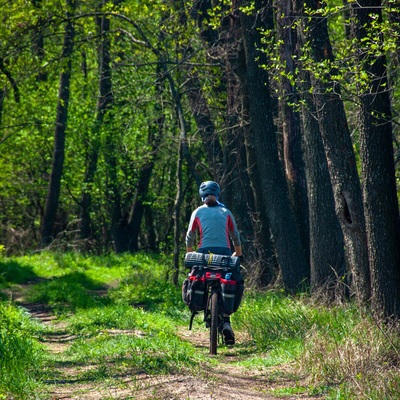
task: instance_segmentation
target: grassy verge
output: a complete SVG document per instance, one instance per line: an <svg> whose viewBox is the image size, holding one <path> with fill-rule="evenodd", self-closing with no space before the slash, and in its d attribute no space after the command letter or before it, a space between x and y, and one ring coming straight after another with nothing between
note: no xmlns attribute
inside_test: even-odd
<svg viewBox="0 0 400 400"><path fill-rule="evenodd" d="M41 341L44 336L61 332L50 332L4 295L0 303L0 398L46 398L49 387L67 379L63 374L63 366L67 365L75 368L79 382L97 382L104 385L123 376L141 373L154 374L200 373L205 364L218 362L218 358L211 360L204 349L199 349L177 337L177 327L188 325L189 313L182 302L180 288L175 288L166 278L170 262L160 256L143 254L131 255L84 256L76 253L43 253L38 255L15 258L0 258L0 288L5 289L17 284L35 281L27 296L28 301L47 305L57 317L65 334L74 337L62 352L51 355L44 350ZM281 385L271 393L284 398L299 393L323 396L327 399L396 399L400 391L399 354L400 337L398 327L390 327L370 318L362 317L351 304L328 307L313 303L309 297L288 297L278 292L254 293L248 289L240 309L233 317L234 327L247 334L250 340L237 346L240 364L250 369L267 370L272 379L287 378L304 383L287 388Z"/></svg>
<svg viewBox="0 0 400 400"><path fill-rule="evenodd" d="M278 292L269 292L264 294L248 294L246 301L235 315L235 322L243 329L247 330L254 342L257 351L265 351L265 356L245 361L252 364L266 367L290 362L298 372L298 376L306 376L309 385L305 388L295 388L300 392L305 390L312 395L324 395L326 399L398 399L400 391L400 345L399 326L388 326L370 317L362 316L352 304L328 307L313 303L308 297L294 298L288 297Z"/></svg>
<svg viewBox="0 0 400 400"><path fill-rule="evenodd" d="M0 398L13 398L24 399L35 398L35 392L40 389L40 373L45 361L45 352L43 347L38 340L43 329L41 325L32 320L28 314L22 310L4 302L0 302Z"/></svg>

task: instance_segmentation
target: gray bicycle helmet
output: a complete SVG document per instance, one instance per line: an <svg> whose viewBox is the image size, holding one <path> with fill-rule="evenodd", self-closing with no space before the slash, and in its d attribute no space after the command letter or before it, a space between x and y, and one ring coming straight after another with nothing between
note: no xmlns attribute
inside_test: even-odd
<svg viewBox="0 0 400 400"><path fill-rule="evenodd" d="M206 198L207 196L212 195L216 196L218 199L220 192L220 187L217 182L211 181L202 182L199 188L199 194L202 199Z"/></svg>

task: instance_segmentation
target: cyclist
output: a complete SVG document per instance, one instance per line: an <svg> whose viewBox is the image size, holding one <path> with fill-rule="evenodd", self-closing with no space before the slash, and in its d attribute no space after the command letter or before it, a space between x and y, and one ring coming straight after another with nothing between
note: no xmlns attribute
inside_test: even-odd
<svg viewBox="0 0 400 400"><path fill-rule="evenodd" d="M189 224L186 236L186 252L192 252L197 233L199 237L196 251L202 253L209 253L242 257L242 252L241 241L234 217L230 210L227 209L225 205L218 201L220 193L220 187L218 183L213 181L202 182L199 188L199 194L204 204L193 211ZM230 322L230 316L224 314L223 317L224 322L221 331L224 336L226 344L235 344L235 338ZM232 253L230 239L233 243L235 251Z"/></svg>

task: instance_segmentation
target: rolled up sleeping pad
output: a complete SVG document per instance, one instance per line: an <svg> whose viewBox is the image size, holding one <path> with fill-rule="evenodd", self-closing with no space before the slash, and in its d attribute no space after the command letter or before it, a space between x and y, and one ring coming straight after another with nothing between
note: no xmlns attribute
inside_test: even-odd
<svg viewBox="0 0 400 400"><path fill-rule="evenodd" d="M204 266L227 267L235 271L240 272L240 258L235 256L231 256L214 254L207 254L192 252L186 253L184 262L185 268L191 269L192 267L201 265Z"/></svg>

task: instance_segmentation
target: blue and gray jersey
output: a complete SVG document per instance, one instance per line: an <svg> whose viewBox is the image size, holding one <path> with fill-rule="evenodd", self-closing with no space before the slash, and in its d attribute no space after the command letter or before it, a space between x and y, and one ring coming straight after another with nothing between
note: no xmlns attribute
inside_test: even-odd
<svg viewBox="0 0 400 400"><path fill-rule="evenodd" d="M222 248L230 248L230 238L234 245L238 246L241 244L238 230L232 213L224 206L212 206L202 205L192 212L190 221L186 236L186 247L193 247L197 233L199 236L199 242L197 246L199 250L203 248L213 248L217 247Z"/></svg>

